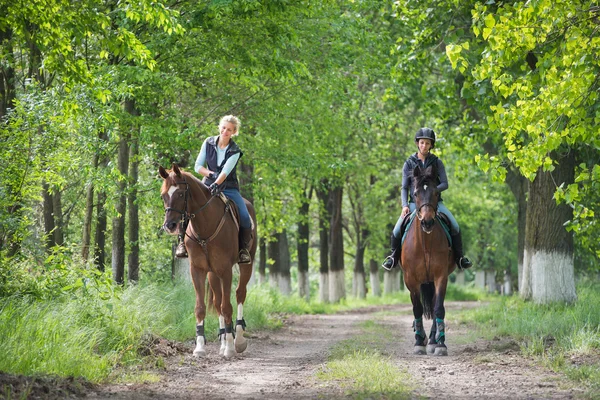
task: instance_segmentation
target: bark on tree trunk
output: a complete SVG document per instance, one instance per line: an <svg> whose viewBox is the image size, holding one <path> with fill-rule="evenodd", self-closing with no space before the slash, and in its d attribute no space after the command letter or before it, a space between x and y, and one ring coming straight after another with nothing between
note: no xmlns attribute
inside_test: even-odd
<svg viewBox="0 0 600 400"><path fill-rule="evenodd" d="M327 182L322 182L323 189L317 189L317 194L320 204L319 225L319 234L320 240L319 244L320 256L320 266L319 270L320 274L319 287L319 298L320 302L329 302L329 221L331 214L331 206L329 190Z"/></svg>
<svg viewBox="0 0 600 400"><path fill-rule="evenodd" d="M373 296L377 297L381 297L381 286L379 278L379 265L377 261L371 258L369 263L370 271L370 285Z"/></svg>
<svg viewBox="0 0 600 400"><path fill-rule="evenodd" d="M353 284L353 296L360 298L366 298L366 282L365 278L364 257L365 250L366 246L365 239L368 235L368 231L364 229L357 232L357 241L355 261L354 269Z"/></svg>
<svg viewBox="0 0 600 400"><path fill-rule="evenodd" d="M112 224L112 275L115 283L120 284L124 284L125 244L125 220L127 201L127 193L126 195L129 157L129 130L127 125L123 123L118 146L118 168L120 175L117 191L118 195L116 203L116 215L113 219ZM125 111L130 114L135 107L134 101L129 99L124 102Z"/></svg>
<svg viewBox="0 0 600 400"><path fill-rule="evenodd" d="M97 267L101 272L105 271L106 255L105 249L106 239L107 217L105 208L106 194L104 191L99 191L97 194L96 213L97 219L94 244L94 259Z"/></svg>
<svg viewBox="0 0 600 400"><path fill-rule="evenodd" d="M0 121L2 121L7 114L8 109L14 107L15 93L16 95L15 76L14 69L10 60L9 62L3 63L0 69ZM4 54L11 58L13 54L12 39L12 30L8 25L5 29L0 29L0 41L4 50Z"/></svg>
<svg viewBox="0 0 600 400"><path fill-rule="evenodd" d="M53 232L55 228L54 222L53 201L52 196L50 192L50 187L45 180L42 183L43 208L44 228L44 233L46 248L46 250L50 250L56 244Z"/></svg>
<svg viewBox="0 0 600 400"><path fill-rule="evenodd" d="M138 181L139 153L139 126L134 129L135 139L132 141L130 149L130 160L131 162L129 175L131 188L128 199L129 217L128 234L130 245L130 252L128 258L128 280L131 282L137 282L139 279L139 207L137 203L137 185Z"/></svg>
<svg viewBox="0 0 600 400"><path fill-rule="evenodd" d="M311 188L305 202L303 202L299 209L300 221L298 224L297 242L298 264L298 293L301 298L305 298L307 301L310 300L310 291L308 278L309 264L309 236L310 232L308 223L309 217L310 198L312 197L312 188Z"/></svg>
<svg viewBox="0 0 600 400"><path fill-rule="evenodd" d="M514 196L517 203L518 211L517 221L518 237L518 274L519 290L521 293L523 278L523 260L525 244L526 219L527 203L526 201L529 182L526 178L511 169L508 169L506 182Z"/></svg>
<svg viewBox="0 0 600 400"><path fill-rule="evenodd" d="M85 263L88 261L90 248L91 238L92 224L93 212L94 184L92 180L88 185L86 192L86 202L84 219L83 223L82 244L82 257ZM98 154L96 153L93 157L92 161L93 171L96 171L98 164Z"/></svg>
<svg viewBox="0 0 600 400"><path fill-rule="evenodd" d="M268 247L268 258L273 261L269 268L270 272L269 277L272 287L278 288L281 293L287 296L291 294L290 260L290 255L288 245L287 235L285 231L281 232L277 232L272 235L275 240L269 242Z"/></svg>
<svg viewBox="0 0 600 400"><path fill-rule="evenodd" d="M558 160L556 168L551 172L545 172L540 169L529 187L529 198L527 210L527 220L524 257L524 278L530 277L530 288L531 298L537 303L545 304L553 302L561 302L572 303L577 299L574 278L573 235L564 228L564 223L572 219L573 215L572 209L567 205L561 204L557 206L553 197L557 186L574 183L575 152L571 151ZM527 285L528 281L524 279L523 285ZM522 294L530 292L524 290Z"/></svg>
<svg viewBox="0 0 600 400"><path fill-rule="evenodd" d="M52 198L53 206L54 222L55 228L53 233L55 245L62 246L64 243L63 217L62 208L62 198L60 190L56 186Z"/></svg>
<svg viewBox="0 0 600 400"><path fill-rule="evenodd" d="M105 208L106 198L106 194L104 190L100 189L97 194L96 211L96 228L94 242L94 258L97 268L101 271L105 271L105 261L106 255L105 250L107 221L107 217ZM99 166L98 171L104 171L107 167L109 162L109 158L106 154L102 154L101 149L104 146L98 146L97 155L99 160ZM105 129L99 132L99 142L100 144L108 142L108 135Z"/></svg>
<svg viewBox="0 0 600 400"><path fill-rule="evenodd" d="M264 238L260 238L259 243L259 262L258 267L259 277L259 281L258 279L259 284L263 284L267 281L266 274L267 251L267 246Z"/></svg>
<svg viewBox="0 0 600 400"><path fill-rule="evenodd" d="M329 300L333 303L338 302L346 296L345 289L344 262L343 232L342 219L342 205L343 187L336 187L331 191L332 207L330 230L330 262L329 285Z"/></svg>

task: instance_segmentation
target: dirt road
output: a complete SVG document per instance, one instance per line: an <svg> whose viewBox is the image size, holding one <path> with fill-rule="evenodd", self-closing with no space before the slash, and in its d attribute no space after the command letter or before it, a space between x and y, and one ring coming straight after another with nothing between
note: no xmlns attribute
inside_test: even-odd
<svg viewBox="0 0 600 400"><path fill-rule="evenodd" d="M160 382L150 384L116 385L86 388L66 396L73 398L84 396L90 399L278 399L324 399L349 397L337 384L323 383L315 378L315 373L326 364L329 349L340 341L359 334L358 323L371 320L389 327L389 337L382 338L386 353L400 369L407 370L413 378L413 398L480 399L568 399L577 397L583 393L565 379L535 364L531 360L521 356L516 343L505 340L485 341L468 332L465 326L452 324L452 311L465 307L476 307L476 303L450 301L447 305L447 333L448 357L416 356L412 354L413 339L411 306L405 305L377 307L336 315L291 316L285 321L284 328L274 332L250 332L249 345L246 352L229 360L223 360L218 354L218 343L208 343L208 356L202 360L192 357L193 343L174 344L163 341L155 346L155 352L167 355ZM431 326L427 320L426 330Z"/></svg>

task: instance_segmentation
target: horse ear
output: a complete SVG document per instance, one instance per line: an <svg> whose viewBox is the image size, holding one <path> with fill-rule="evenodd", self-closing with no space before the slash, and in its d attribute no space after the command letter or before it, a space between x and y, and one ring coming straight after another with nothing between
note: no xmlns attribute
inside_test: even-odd
<svg viewBox="0 0 600 400"><path fill-rule="evenodd" d="M164 179L167 179L169 176L168 172L161 166L159 166L159 172L160 176Z"/></svg>
<svg viewBox="0 0 600 400"><path fill-rule="evenodd" d="M172 169L178 177L181 177L181 171L177 164L175 163L172 164Z"/></svg>
<svg viewBox="0 0 600 400"><path fill-rule="evenodd" d="M429 166L429 167L426 168L428 169L425 169L424 174L426 176L433 176L433 166Z"/></svg>
<svg viewBox="0 0 600 400"><path fill-rule="evenodd" d="M420 166L417 165L413 170L413 176L414 178L418 178L422 174L422 170Z"/></svg>

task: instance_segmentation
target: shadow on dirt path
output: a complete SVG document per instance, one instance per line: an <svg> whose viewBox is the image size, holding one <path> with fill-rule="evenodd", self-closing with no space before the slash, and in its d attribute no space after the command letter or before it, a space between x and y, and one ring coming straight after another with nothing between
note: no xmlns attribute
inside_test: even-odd
<svg viewBox="0 0 600 400"><path fill-rule="evenodd" d="M452 322L453 309L478 307L477 302L447 302L447 335L449 357L413 356L412 306L406 305L372 307L336 315L307 315L287 317L281 330L250 333L248 350L230 360L224 360L218 354L218 343L212 342L207 345L208 356L200 360L192 356L193 343L177 344L160 341L157 345L157 354L164 354L165 369L151 372L160 374L160 381L156 383L95 386L75 382L70 385L61 380L46 383L40 387L39 382L29 385L30 399L86 398L93 399L279 399L312 399L353 398L334 383L323 383L315 378L315 373L326 363L329 349L341 341L360 334L359 323L370 320L389 328L390 336L382 338L386 353L399 369L408 371L413 378L413 398L481 399L567 399L576 397L581 391L571 388L567 381L521 356L516 343L505 340L485 341L468 332L467 327ZM18 382L12 382L12 398L19 398ZM0 383L5 386L9 380L17 377L1 376ZM430 329L430 321L426 321L426 330Z"/></svg>

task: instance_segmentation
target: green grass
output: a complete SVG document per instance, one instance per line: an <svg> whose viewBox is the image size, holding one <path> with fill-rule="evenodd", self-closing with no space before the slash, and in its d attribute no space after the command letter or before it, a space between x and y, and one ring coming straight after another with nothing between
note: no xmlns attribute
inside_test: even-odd
<svg viewBox="0 0 600 400"><path fill-rule="evenodd" d="M323 369L317 373L317 378L325 382L337 384L344 389L346 396L356 399L409 399L412 391L411 378L407 371L399 369L385 353L381 339L386 337L386 328L371 321L362 324L359 335L353 338L338 343L331 351L327 362Z"/></svg>
<svg viewBox="0 0 600 400"><path fill-rule="evenodd" d="M600 396L600 311L600 284L587 282L577 285L578 301L572 305L561 304L541 305L523 301L517 296L505 298L490 302L489 306L463 312L459 317L462 322L477 324L480 335L489 339L498 336L512 337L520 344L521 350L525 355L537 357L540 362L555 371L563 373L573 380L586 386L591 397Z"/></svg>
<svg viewBox="0 0 600 400"><path fill-rule="evenodd" d="M93 382L115 381L124 377L114 375L117 368L134 371L136 366L158 367L161 361L149 356L141 356L139 351L151 337L160 337L177 341L191 341L195 339L194 292L191 283L137 285L128 287L124 289L104 286L95 287L91 281L83 285L79 285L52 299L26 296L14 296L0 299L0 370L9 373L28 375L43 374L82 377ZM337 304L326 304L315 301L308 302L296 296L283 296L267 285L250 287L243 314L250 330L275 329L281 326L283 314L308 314L333 313L363 307L387 304L410 304L408 292L404 291L380 297L369 296L363 300L348 298ZM218 321L215 314L209 313L205 321L205 331L208 340L216 340ZM132 375L126 379L145 382L155 380L155 376ZM457 288L450 292L460 294L462 290Z"/></svg>

